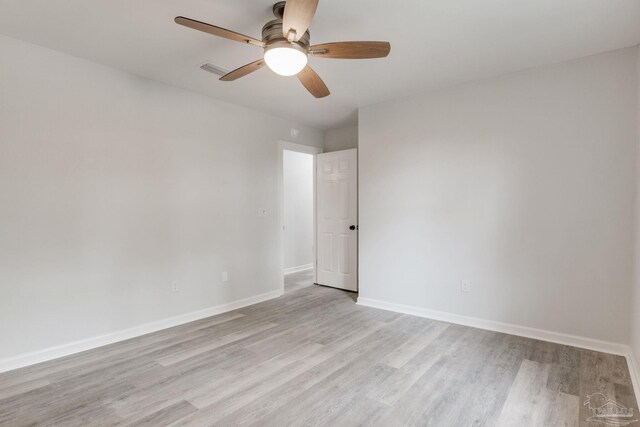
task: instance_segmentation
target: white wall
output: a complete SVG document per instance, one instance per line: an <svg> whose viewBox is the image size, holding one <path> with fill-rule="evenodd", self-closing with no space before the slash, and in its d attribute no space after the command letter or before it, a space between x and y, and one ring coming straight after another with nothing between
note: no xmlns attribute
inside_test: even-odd
<svg viewBox="0 0 640 427"><path fill-rule="evenodd" d="M297 142L322 147L322 132L272 116L225 103L16 40L0 36L0 349L0 359L110 332L279 289L282 272L278 240L277 201L277 141L286 139L292 126L302 130ZM171 281L178 280L181 292L171 293ZM229 283L221 283L221 271L229 271ZM267 217L257 217L259 207L267 208Z"/></svg>
<svg viewBox="0 0 640 427"><path fill-rule="evenodd" d="M283 179L284 225L284 270L304 267L313 264L313 235L314 231L313 220L313 188L314 180L313 155L285 150L283 154Z"/></svg>
<svg viewBox="0 0 640 427"><path fill-rule="evenodd" d="M637 90L636 49L626 49L458 87L424 96L367 107L359 111L360 219L360 297L620 343L628 343L630 318L629 301L633 267L634 162L637 126L636 98ZM460 293L461 280L471 280L472 293Z"/></svg>
<svg viewBox="0 0 640 427"><path fill-rule="evenodd" d="M329 152L346 150L356 148L358 148L358 125L351 125L353 126L348 126L332 129L325 131L324 138L324 152Z"/></svg>

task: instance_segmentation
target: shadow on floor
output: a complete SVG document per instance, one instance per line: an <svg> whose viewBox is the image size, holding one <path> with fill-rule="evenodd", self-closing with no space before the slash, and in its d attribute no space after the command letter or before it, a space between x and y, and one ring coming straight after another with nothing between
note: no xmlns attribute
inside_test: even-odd
<svg viewBox="0 0 640 427"><path fill-rule="evenodd" d="M303 289L310 286L314 286L314 269L310 269L299 272L287 274L284 277L284 290L285 294ZM345 293L352 299L354 303L357 302L358 293L346 291L340 289L334 288L336 291ZM315 285L319 287L323 285Z"/></svg>

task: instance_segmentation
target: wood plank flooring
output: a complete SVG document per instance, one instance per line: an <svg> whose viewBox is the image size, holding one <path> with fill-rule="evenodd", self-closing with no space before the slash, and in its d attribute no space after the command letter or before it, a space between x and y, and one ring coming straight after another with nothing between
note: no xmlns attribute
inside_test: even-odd
<svg viewBox="0 0 640 427"><path fill-rule="evenodd" d="M584 401L597 392L639 413L625 358L354 305L355 294L312 285L310 271L287 276L284 297L148 335L0 375L0 426L87 426L134 425L163 426L295 426L308 425L341 426L608 426L601 422L587 421L593 414Z"/></svg>

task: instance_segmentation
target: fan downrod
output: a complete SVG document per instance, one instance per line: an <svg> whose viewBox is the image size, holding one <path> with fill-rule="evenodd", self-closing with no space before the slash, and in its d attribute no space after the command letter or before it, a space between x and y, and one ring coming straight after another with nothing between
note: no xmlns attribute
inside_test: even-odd
<svg viewBox="0 0 640 427"><path fill-rule="evenodd" d="M283 19L286 1L280 1L276 3L273 6L272 10L275 17L279 19Z"/></svg>

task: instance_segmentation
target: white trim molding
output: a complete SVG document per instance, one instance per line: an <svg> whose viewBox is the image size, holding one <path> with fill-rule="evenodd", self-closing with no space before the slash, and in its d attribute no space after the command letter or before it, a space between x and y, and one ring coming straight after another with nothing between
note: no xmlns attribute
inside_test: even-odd
<svg viewBox="0 0 640 427"><path fill-rule="evenodd" d="M57 346L44 349L0 360L0 372L8 371L62 357L114 343L169 328L252 305L282 296L283 292L279 289L276 290L204 309L147 323L130 328Z"/></svg>
<svg viewBox="0 0 640 427"><path fill-rule="evenodd" d="M627 357L629 362L630 346L623 344L598 340L590 338L522 326L484 319L466 316L445 312L426 309L420 307L404 305L373 299L359 297L356 304L360 305L387 310L431 319L451 323L508 334L550 342Z"/></svg>
<svg viewBox="0 0 640 427"><path fill-rule="evenodd" d="M294 267L285 268L284 270L284 274L286 275L290 274L304 271L309 270L314 268L314 264L312 263L308 264Z"/></svg>

